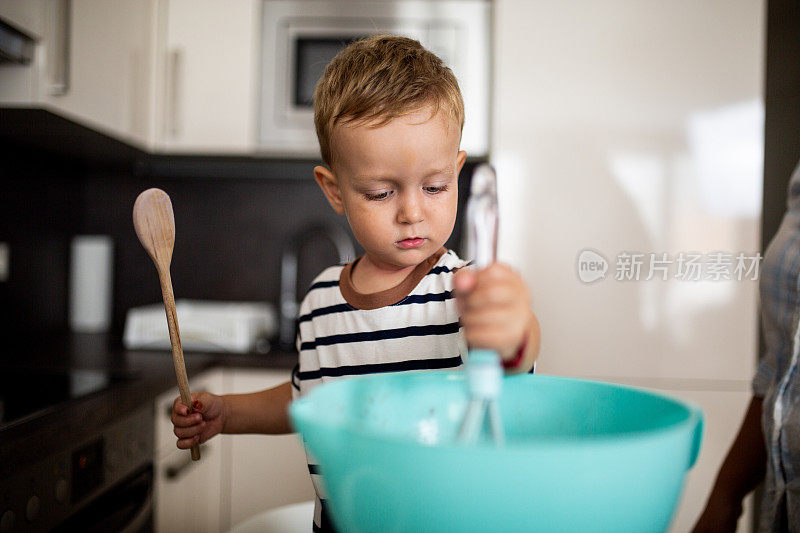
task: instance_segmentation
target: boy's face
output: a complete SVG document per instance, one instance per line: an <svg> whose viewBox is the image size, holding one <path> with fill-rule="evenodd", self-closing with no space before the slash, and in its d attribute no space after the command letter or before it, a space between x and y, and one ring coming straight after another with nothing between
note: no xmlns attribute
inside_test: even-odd
<svg viewBox="0 0 800 533"><path fill-rule="evenodd" d="M364 248L370 261L380 268L395 270L415 266L426 259L442 246L452 233L457 211L458 177L467 153L459 150L460 134L458 126L442 112L430 118L431 108L426 108L395 119L380 127L372 127L368 124L354 125L350 124L338 125L333 130L331 142L334 159L331 170L324 167L315 167L315 176L334 209L347 217L355 237Z"/></svg>

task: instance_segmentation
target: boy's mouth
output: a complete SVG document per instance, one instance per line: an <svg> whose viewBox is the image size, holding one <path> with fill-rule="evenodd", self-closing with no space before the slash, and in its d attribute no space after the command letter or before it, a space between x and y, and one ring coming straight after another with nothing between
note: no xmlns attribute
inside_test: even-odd
<svg viewBox="0 0 800 533"><path fill-rule="evenodd" d="M406 249L417 248L421 246L425 243L426 239L418 237L413 237L398 241L395 243L398 247Z"/></svg>

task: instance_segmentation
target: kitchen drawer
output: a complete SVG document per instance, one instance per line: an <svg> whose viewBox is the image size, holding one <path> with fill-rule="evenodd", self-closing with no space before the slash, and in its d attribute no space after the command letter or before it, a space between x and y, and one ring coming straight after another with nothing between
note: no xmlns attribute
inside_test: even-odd
<svg viewBox="0 0 800 533"><path fill-rule="evenodd" d="M223 529L220 522L223 499L221 495L222 455L223 446L218 438L201 445L201 461L192 461L189 451L176 449L161 458L157 458L155 464L154 511L155 531L166 533L181 531L200 533L204 532L213 533Z"/></svg>
<svg viewBox="0 0 800 533"><path fill-rule="evenodd" d="M266 510L314 499L314 492L308 471L304 449L299 434L282 435L235 435L224 443L231 450L223 456L230 462L227 467L223 464L223 472L230 476L230 514L228 523L232 526ZM241 393L271 388L286 382L290 379L290 370L258 369L232 369L226 377L229 383L228 392Z"/></svg>

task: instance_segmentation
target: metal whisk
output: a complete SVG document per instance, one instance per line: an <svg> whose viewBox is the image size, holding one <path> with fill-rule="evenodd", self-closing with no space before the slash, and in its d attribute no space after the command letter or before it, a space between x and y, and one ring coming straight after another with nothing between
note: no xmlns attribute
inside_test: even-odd
<svg viewBox="0 0 800 533"><path fill-rule="evenodd" d="M469 353L466 367L468 388L470 398L466 413L458 434L459 442L472 443L477 441L488 417L489 432L492 440L497 445L504 443L504 435L497 401L501 389L503 372L498 354L492 350L480 349L471 349ZM496 260L496 252L498 217L496 182L496 176L492 166L483 163L474 171L467 207L467 244L470 249L468 255L472 257L474 266L478 269L486 268Z"/></svg>

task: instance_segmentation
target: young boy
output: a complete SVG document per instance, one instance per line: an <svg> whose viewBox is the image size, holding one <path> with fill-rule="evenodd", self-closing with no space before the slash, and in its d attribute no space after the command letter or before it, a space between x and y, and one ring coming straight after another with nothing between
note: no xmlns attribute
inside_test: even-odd
<svg viewBox="0 0 800 533"><path fill-rule="evenodd" d="M501 355L508 372L530 372L539 351L539 323L531 310L527 290L519 275L499 263L478 272L462 269L466 262L442 247L452 232L456 218L458 176L467 155L458 149L464 121L463 101L454 75L438 58L412 39L384 35L372 37L348 46L328 66L315 91L315 124L325 166L314 168L316 180L335 212L345 215L365 254L348 265L329 267L314 280L300 308L297 344L299 359L290 383L252 394L218 396L206 393L194 394L195 414L176 398L172 416L179 448L186 449L219 433L291 433L287 410L292 397L302 395L317 385L333 379L370 373L452 368L463 364L459 346L459 329L470 346L494 349ZM314 520L315 530L329 526L319 498L325 496L314 467L309 465L318 497Z"/></svg>

